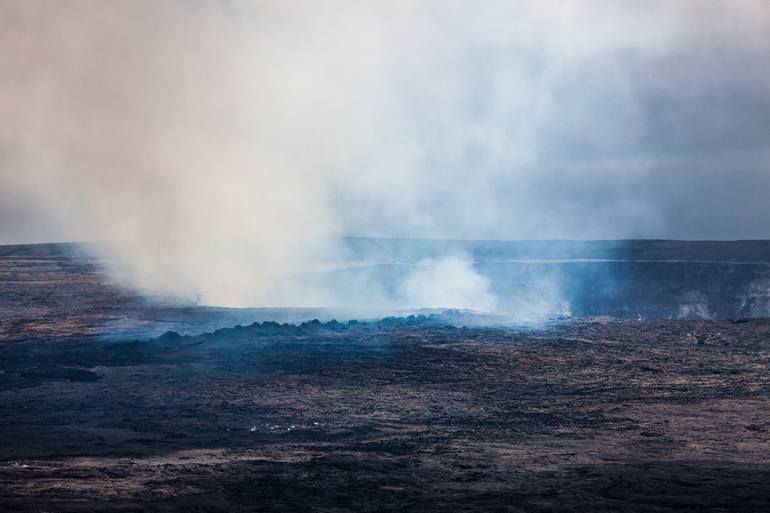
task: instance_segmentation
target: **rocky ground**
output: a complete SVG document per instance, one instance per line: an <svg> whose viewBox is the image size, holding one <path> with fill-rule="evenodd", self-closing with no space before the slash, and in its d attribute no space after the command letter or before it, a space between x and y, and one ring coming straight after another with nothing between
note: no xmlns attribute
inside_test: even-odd
<svg viewBox="0 0 770 513"><path fill-rule="evenodd" d="M740 322L622 322L574 321L537 329L467 329L445 326L439 318L414 318L367 324L252 325L195 337L165 336L147 342L24 342L3 345L0 402L0 510L18 511L768 511L770 501L770 321Z"/></svg>
<svg viewBox="0 0 770 513"><path fill-rule="evenodd" d="M213 331L210 326L234 325L255 314L157 305L108 283L95 264L84 257L56 257L35 248L25 255L16 249L0 261L0 511L160 511L328 511L503 511L766 512L770 504L770 320L712 321L639 321L599 318L562 321L534 327L461 327L454 316L409 317L359 323L250 324ZM201 335L153 334L180 327Z"/></svg>

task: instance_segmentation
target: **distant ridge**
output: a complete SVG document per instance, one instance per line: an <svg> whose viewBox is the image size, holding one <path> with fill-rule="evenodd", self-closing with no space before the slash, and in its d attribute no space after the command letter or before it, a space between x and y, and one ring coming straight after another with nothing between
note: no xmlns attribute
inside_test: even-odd
<svg viewBox="0 0 770 513"><path fill-rule="evenodd" d="M363 260L388 260L415 261L425 258L440 258L454 253L468 255L476 260L483 261L498 259L597 259L649 261L689 261L770 263L770 240L699 241L658 239L582 240L492 240L424 239L357 237L339 237L339 241L346 252L343 256L350 259ZM49 258L82 256L92 252L97 253L109 243L105 242L59 242L27 244L0 245L0 257Z"/></svg>

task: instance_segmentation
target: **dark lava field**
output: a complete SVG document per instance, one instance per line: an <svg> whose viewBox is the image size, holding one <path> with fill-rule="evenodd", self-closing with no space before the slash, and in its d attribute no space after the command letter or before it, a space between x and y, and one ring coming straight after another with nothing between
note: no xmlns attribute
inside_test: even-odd
<svg viewBox="0 0 770 513"><path fill-rule="evenodd" d="M649 274L623 271L625 288L586 290L575 288L573 318L523 325L468 325L457 312L346 322L330 321L328 312L312 310L232 310L181 306L149 300L110 283L95 261L66 246L15 246L0 250L0 512L184 511L211 512L505 511L510 512L763 512L770 511L770 321L763 316L768 294L763 288L765 248L710 248L670 245L613 261L660 268L663 295L657 304L650 303L655 284ZM597 265L579 280L606 273ZM676 274L689 261L695 274ZM599 310L601 297L617 314ZM590 257L573 254L584 270ZM699 308L681 307L688 296Z"/></svg>

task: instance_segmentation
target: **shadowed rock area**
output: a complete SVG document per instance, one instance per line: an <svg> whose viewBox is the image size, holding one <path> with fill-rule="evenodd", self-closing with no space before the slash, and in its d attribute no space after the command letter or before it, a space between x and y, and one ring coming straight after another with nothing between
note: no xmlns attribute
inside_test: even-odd
<svg viewBox="0 0 770 513"><path fill-rule="evenodd" d="M10 511L515 511L764 511L770 506L770 371L770 321L572 321L539 328L457 328L435 316L385 320L377 323L258 323L190 337L169 333L153 340L130 342L26 342L2 345L3 370L0 397L0 508Z"/></svg>

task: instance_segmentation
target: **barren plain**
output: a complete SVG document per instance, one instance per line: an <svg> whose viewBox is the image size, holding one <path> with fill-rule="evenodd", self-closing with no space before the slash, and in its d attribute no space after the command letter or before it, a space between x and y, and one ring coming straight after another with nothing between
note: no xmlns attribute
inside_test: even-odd
<svg viewBox="0 0 770 513"><path fill-rule="evenodd" d="M210 309L154 303L111 284L89 258L32 247L5 252L0 273L0 511L245 511L487 511L759 512L770 510L770 319L685 320L584 317L528 326L463 326L453 314L399 317L361 322L283 322L319 312L272 312L279 322L255 321L263 312Z"/></svg>

